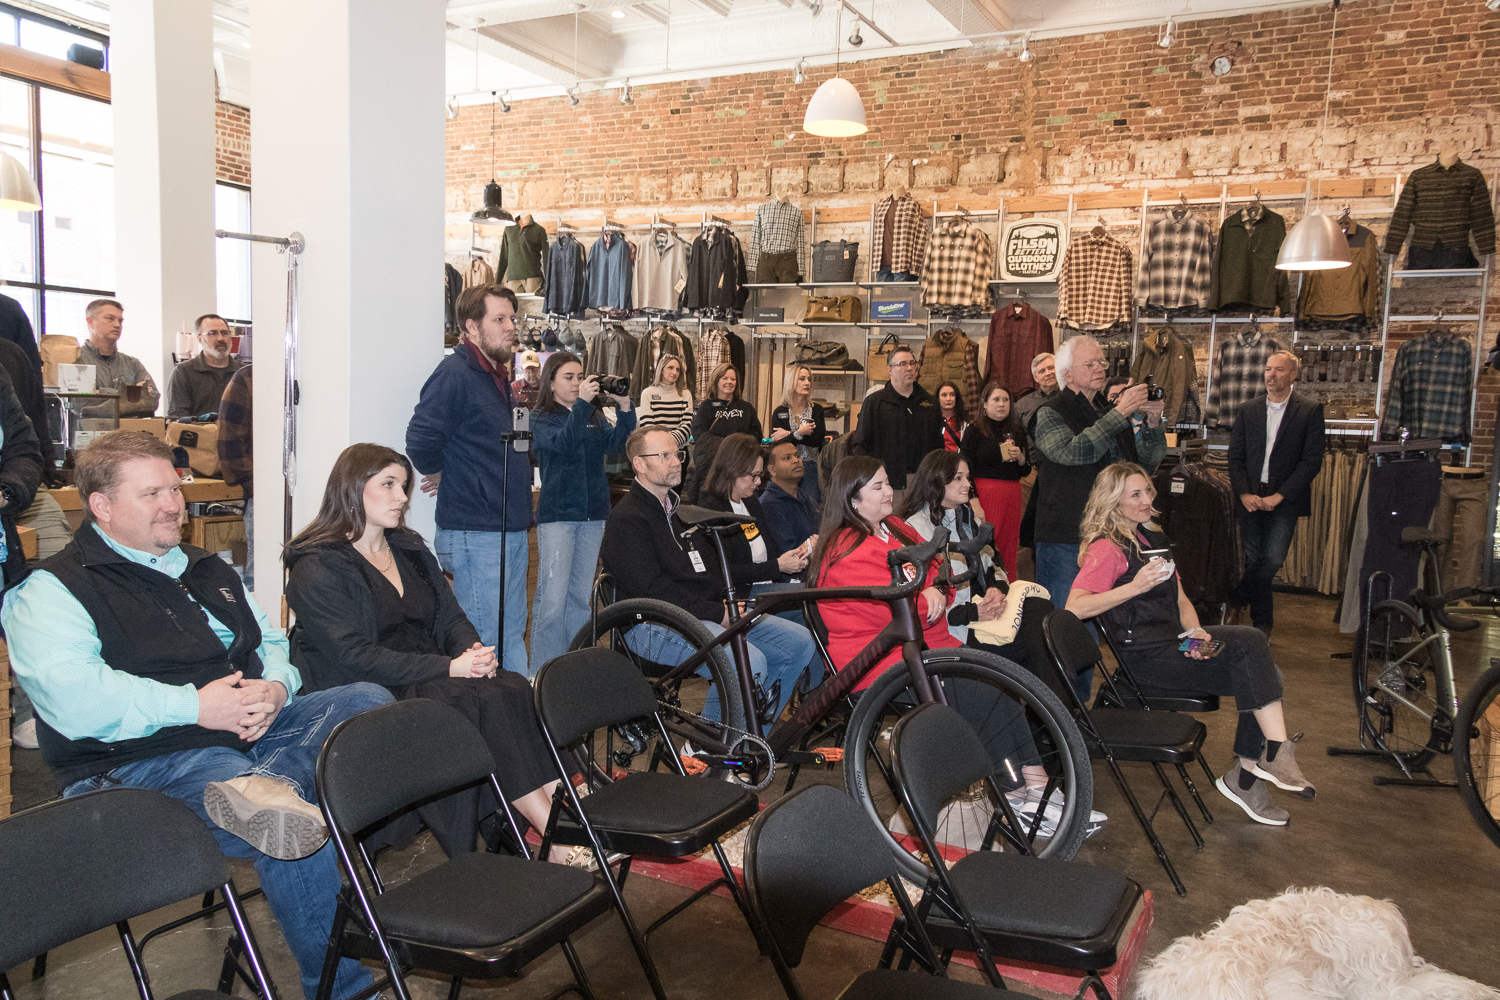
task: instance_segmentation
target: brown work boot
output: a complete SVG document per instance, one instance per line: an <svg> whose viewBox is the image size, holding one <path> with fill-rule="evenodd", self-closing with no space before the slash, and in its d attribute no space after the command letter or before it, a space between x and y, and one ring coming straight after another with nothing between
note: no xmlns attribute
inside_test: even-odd
<svg viewBox="0 0 1500 1000"><path fill-rule="evenodd" d="M245 775L227 781L207 783L204 790L204 808L213 822L228 832L244 840L266 855L283 860L295 860L314 854L327 841L329 834L320 810L300 797L291 785L280 779L259 775Z"/></svg>
<svg viewBox="0 0 1500 1000"><path fill-rule="evenodd" d="M1316 796L1316 789L1303 775L1295 760L1295 744L1303 737L1301 732L1282 742L1274 762L1267 759L1268 747L1264 749L1260 758L1250 769L1252 773L1284 790L1292 792L1310 800Z"/></svg>

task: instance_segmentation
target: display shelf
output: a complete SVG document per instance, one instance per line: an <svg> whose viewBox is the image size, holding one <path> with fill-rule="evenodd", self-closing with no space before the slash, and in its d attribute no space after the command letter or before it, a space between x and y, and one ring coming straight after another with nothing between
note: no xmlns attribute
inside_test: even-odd
<svg viewBox="0 0 1500 1000"><path fill-rule="evenodd" d="M1466 269L1405 270L1395 270L1389 273L1392 278L1443 278L1466 277L1484 277L1486 268L1470 268Z"/></svg>
<svg viewBox="0 0 1500 1000"><path fill-rule="evenodd" d="M857 288L862 287L859 282L851 281L842 281L838 282L805 282L795 286L804 289L833 288L844 287Z"/></svg>
<svg viewBox="0 0 1500 1000"><path fill-rule="evenodd" d="M751 289L797 289L805 286L795 283L747 283L740 287Z"/></svg>
<svg viewBox="0 0 1500 1000"><path fill-rule="evenodd" d="M1459 314L1427 315L1403 314L1393 314L1388 317L1390 322L1476 322L1482 317L1478 314Z"/></svg>
<svg viewBox="0 0 1500 1000"><path fill-rule="evenodd" d="M871 321L852 324L858 327L876 329L881 328L914 327L927 328L929 324L924 322L908 321L889 321L883 322ZM985 321L988 322L987 316Z"/></svg>
<svg viewBox="0 0 1500 1000"><path fill-rule="evenodd" d="M902 287L920 288L920 281L913 281L899 282L895 281L885 282L872 281L870 282L860 282L854 283L857 287L869 289L888 288L893 287L897 288Z"/></svg>
<svg viewBox="0 0 1500 1000"><path fill-rule="evenodd" d="M752 328L773 326L790 327L803 325L798 321L778 321L774 322L741 322L736 325Z"/></svg>
<svg viewBox="0 0 1500 1000"><path fill-rule="evenodd" d="M837 321L797 321L794 325L807 329L813 329L823 327L855 327L865 325L860 323Z"/></svg>

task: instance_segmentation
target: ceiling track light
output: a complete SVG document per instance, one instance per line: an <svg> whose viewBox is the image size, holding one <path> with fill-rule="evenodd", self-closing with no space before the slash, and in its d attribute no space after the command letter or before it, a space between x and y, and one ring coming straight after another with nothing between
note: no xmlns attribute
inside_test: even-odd
<svg viewBox="0 0 1500 1000"><path fill-rule="evenodd" d="M567 88L566 92L569 105L575 107L581 102L577 92L577 85L574 86Z"/></svg>
<svg viewBox="0 0 1500 1000"><path fill-rule="evenodd" d="M502 114L507 114L512 111L512 107L508 100L509 92L507 91L499 96L499 109Z"/></svg>
<svg viewBox="0 0 1500 1000"><path fill-rule="evenodd" d="M804 70L806 61L805 57L798 60L794 67L794 84L802 84L805 80L805 74Z"/></svg>
<svg viewBox="0 0 1500 1000"><path fill-rule="evenodd" d="M1029 48L1029 42L1032 35L1028 32L1023 38L1022 48L1017 58L1021 63L1029 63L1033 58Z"/></svg>
<svg viewBox="0 0 1500 1000"><path fill-rule="evenodd" d="M445 105L445 112L448 120L455 120L459 117L460 111L460 105L456 95L451 95Z"/></svg>
<svg viewBox="0 0 1500 1000"><path fill-rule="evenodd" d="M1175 18L1169 17L1166 22L1163 30L1159 31L1159 36L1157 41L1157 45L1162 48L1169 48L1175 40ZM1500 4L1500 0L1495 1Z"/></svg>
<svg viewBox="0 0 1500 1000"><path fill-rule="evenodd" d="M621 94L619 98L622 104L633 104L633 97L632 88L629 79L626 77Z"/></svg>
<svg viewBox="0 0 1500 1000"><path fill-rule="evenodd" d="M1492 12L1500 12L1500 0L1485 0L1485 7Z"/></svg>
<svg viewBox="0 0 1500 1000"><path fill-rule="evenodd" d="M853 47L861 47L864 41L860 32L859 24L857 21L854 30L847 42Z"/></svg>

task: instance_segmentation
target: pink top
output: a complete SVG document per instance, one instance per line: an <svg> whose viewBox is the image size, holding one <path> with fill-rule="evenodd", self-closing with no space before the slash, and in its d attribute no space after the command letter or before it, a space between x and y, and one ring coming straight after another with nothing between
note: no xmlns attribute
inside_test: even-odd
<svg viewBox="0 0 1500 1000"><path fill-rule="evenodd" d="M1104 593L1115 588L1115 581L1128 570L1129 563L1125 554L1115 542L1101 538L1094 541L1085 552L1083 565L1072 585L1072 589L1080 589L1095 594ZM1062 595L1062 600L1066 602L1066 595Z"/></svg>

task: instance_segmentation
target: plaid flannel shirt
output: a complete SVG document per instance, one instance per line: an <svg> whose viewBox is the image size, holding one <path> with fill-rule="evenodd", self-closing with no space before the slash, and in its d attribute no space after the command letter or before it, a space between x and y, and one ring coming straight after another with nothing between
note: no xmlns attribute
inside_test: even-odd
<svg viewBox="0 0 1500 1000"><path fill-rule="evenodd" d="M1132 428L1131 419L1112 406L1104 410L1094 424L1075 434L1062 414L1050 407L1044 406L1036 411L1034 439L1037 450L1051 461L1060 465L1089 465L1108 457L1112 462L1126 460L1115 438L1119 431ZM1165 425L1160 423L1155 429L1144 423L1135 433L1135 443L1139 464L1151 474L1166 455Z"/></svg>
<svg viewBox="0 0 1500 1000"><path fill-rule="evenodd" d="M923 304L929 308L944 306L978 306L987 309L990 302L989 281L994 271L994 250L988 236L975 226L961 219L954 219L949 224L938 227L933 233L921 277Z"/></svg>
<svg viewBox="0 0 1500 1000"><path fill-rule="evenodd" d="M1229 336L1219 354L1218 369L1212 380L1211 425L1230 428L1240 407L1265 392L1264 378L1266 361L1273 352L1280 349L1278 342L1247 325L1236 334Z"/></svg>
<svg viewBox="0 0 1500 1000"><path fill-rule="evenodd" d="M804 236L804 218L801 209L778 199L762 204L756 209L750 235L750 242L746 258L747 270L753 281L760 253L784 253L795 249L797 253L798 273L807 277L807 245Z"/></svg>
<svg viewBox="0 0 1500 1000"><path fill-rule="evenodd" d="M1496 249L1495 219L1484 173L1459 160L1449 169L1436 162L1413 171L1403 187L1385 239L1384 253L1399 253L1410 229L1413 246L1431 250L1439 241L1448 249L1466 247L1471 230L1479 255L1493 254Z"/></svg>
<svg viewBox="0 0 1500 1000"><path fill-rule="evenodd" d="M1438 438L1467 442L1469 438L1469 408L1474 377L1472 353L1468 342L1456 333L1434 331L1402 345L1394 362L1381 429L1381 438L1396 439L1402 427L1409 429L1413 439Z"/></svg>
<svg viewBox="0 0 1500 1000"><path fill-rule="evenodd" d="M1088 233L1071 241L1065 253L1059 279L1059 304L1058 319L1075 326L1099 328L1130 320L1132 315L1132 259L1128 248L1106 233L1098 238Z"/></svg>
<svg viewBox="0 0 1500 1000"><path fill-rule="evenodd" d="M1170 215L1150 227L1144 259L1141 264L1136 295L1137 304L1171 308L1191 307L1205 308L1209 305L1212 277L1212 244L1210 227L1198 217L1189 215L1179 222Z"/></svg>
<svg viewBox="0 0 1500 1000"><path fill-rule="evenodd" d="M873 242L871 261L878 268L884 252L884 222L888 212L894 210L890 271L917 274L923 271L928 249L928 229L920 205L915 198L908 195L898 201L888 194L876 203Z"/></svg>

